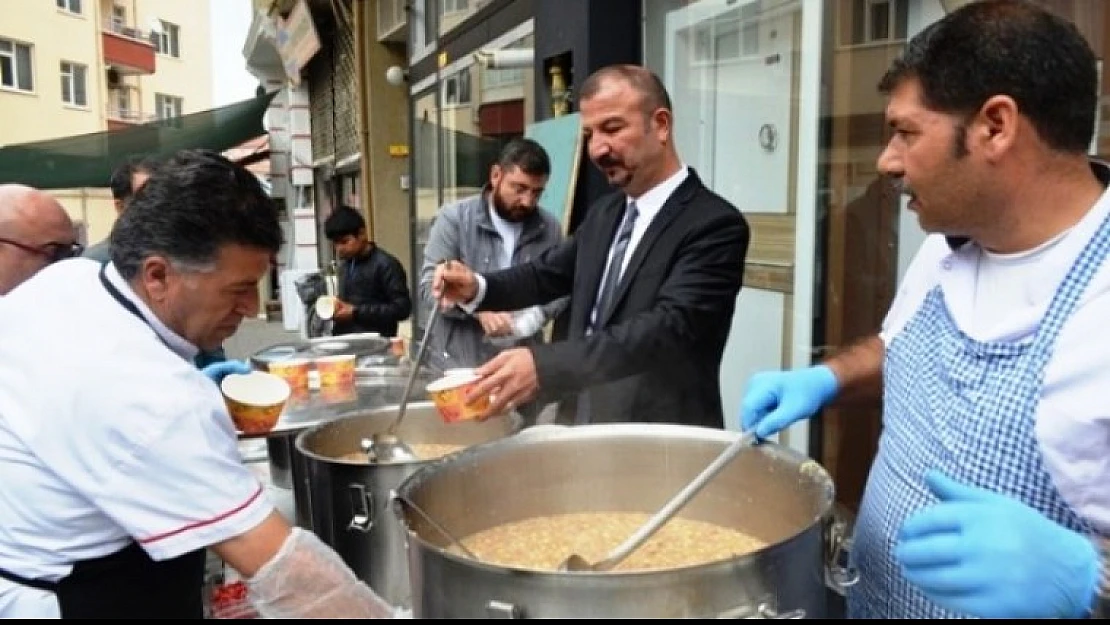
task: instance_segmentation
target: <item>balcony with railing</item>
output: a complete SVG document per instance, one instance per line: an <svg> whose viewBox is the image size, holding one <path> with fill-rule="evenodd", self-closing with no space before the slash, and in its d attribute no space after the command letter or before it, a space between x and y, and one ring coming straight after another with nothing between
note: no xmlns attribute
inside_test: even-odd
<svg viewBox="0 0 1110 625"><path fill-rule="evenodd" d="M109 131L125 129L137 125L148 123L157 120L157 115L153 113L147 113L110 106L106 109L107 127Z"/></svg>
<svg viewBox="0 0 1110 625"><path fill-rule="evenodd" d="M153 74L155 70L155 49L149 33L123 24L117 20L109 19L104 21L102 31L103 54L105 63L121 74Z"/></svg>

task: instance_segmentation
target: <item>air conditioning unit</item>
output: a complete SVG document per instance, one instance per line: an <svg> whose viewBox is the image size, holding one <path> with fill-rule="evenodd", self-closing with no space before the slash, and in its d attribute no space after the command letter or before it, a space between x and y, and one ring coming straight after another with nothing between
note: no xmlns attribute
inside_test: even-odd
<svg viewBox="0 0 1110 625"><path fill-rule="evenodd" d="M120 87L121 83L121 75L119 71L114 68L108 68L106 75L107 88L114 89Z"/></svg>

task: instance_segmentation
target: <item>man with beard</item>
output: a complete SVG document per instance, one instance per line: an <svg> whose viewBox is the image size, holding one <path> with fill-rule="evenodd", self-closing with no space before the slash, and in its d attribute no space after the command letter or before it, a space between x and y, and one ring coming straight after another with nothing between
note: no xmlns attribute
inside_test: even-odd
<svg viewBox="0 0 1110 625"><path fill-rule="evenodd" d="M538 202L550 175L550 160L544 148L533 140L520 138L508 142L491 168L488 183L479 194L441 208L432 227L425 250L421 279L421 296L427 307L433 306L431 288L436 266L445 260L458 260L479 271L495 271L529 261L562 241L560 222L545 211L539 209ZM428 361L431 367L446 369L479 366L507 347L543 343L542 328L565 308L566 297L544 306L537 305L514 311L479 311L471 314L456 306L446 310L429 340ZM518 406L521 414L529 416L539 405Z"/></svg>
<svg viewBox="0 0 1110 625"><path fill-rule="evenodd" d="M364 218L358 211L346 206L340 206L325 220L325 234L335 247L336 254L343 260L339 268L340 275L335 309L333 334L337 335L368 332L375 332L385 337L396 337L399 323L411 314L411 301L404 269L398 259L379 247L369 239Z"/></svg>
<svg viewBox="0 0 1110 625"><path fill-rule="evenodd" d="M571 238L531 262L496 272L476 272L467 264L451 261L437 267L432 291L449 303L461 302L471 310L511 310L570 296L568 340L505 350L477 370L482 379L471 392L473 397L491 393L490 415L530 400L538 393L567 394L579 400L561 404L559 421L573 423L630 422L676 423L720 428L724 425L719 383L720 364L743 274L750 230L740 210L705 187L693 169L684 165L676 150L672 103L659 77L641 66L619 65L602 68L586 79L578 95L582 130L589 157L617 190L595 201Z"/></svg>

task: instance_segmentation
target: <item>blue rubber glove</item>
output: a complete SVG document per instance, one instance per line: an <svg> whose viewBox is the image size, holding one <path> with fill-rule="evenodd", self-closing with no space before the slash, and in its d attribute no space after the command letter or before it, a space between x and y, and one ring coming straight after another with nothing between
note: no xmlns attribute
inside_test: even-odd
<svg viewBox="0 0 1110 625"><path fill-rule="evenodd" d="M902 526L894 554L906 579L920 589L933 602L946 609L981 618L1076 618L1085 615L1094 597L1098 573L1098 555L1092 541L1053 522L1035 510L1014 499L980 488L961 484L934 470L925 475L926 483L940 501L909 516Z"/></svg>
<svg viewBox="0 0 1110 625"><path fill-rule="evenodd" d="M757 373L749 381L741 406L741 424L744 431L754 430L758 438L766 438L796 422L811 417L837 394L839 383L829 366L819 365L808 368L790 371L774 371Z"/></svg>
<svg viewBox="0 0 1110 625"><path fill-rule="evenodd" d="M202 368L201 371L218 385L222 382L223 378L230 374L244 374L249 373L252 369L249 363L239 360L226 360L210 364Z"/></svg>

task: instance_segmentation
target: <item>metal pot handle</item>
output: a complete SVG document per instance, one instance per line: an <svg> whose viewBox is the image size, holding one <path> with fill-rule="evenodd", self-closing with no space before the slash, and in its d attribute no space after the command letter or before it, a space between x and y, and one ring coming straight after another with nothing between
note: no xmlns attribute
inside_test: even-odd
<svg viewBox="0 0 1110 625"><path fill-rule="evenodd" d="M830 516L825 528L826 546L826 583L828 587L839 594L844 595L847 589L859 581L859 572L850 565L850 554L852 541L847 522L834 516Z"/></svg>
<svg viewBox="0 0 1110 625"><path fill-rule="evenodd" d="M348 493L351 505L352 515L347 528L349 530L356 530L364 533L369 532L374 523L373 514L374 507L373 494L363 484L353 483L348 486Z"/></svg>
<svg viewBox="0 0 1110 625"><path fill-rule="evenodd" d="M776 602L772 597L767 597L753 606L749 604L738 606L720 613L714 618L723 619L805 619L806 610L800 608L779 613L776 606Z"/></svg>

